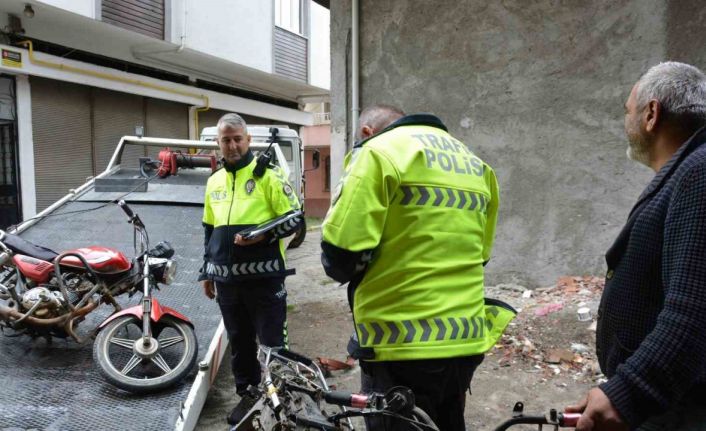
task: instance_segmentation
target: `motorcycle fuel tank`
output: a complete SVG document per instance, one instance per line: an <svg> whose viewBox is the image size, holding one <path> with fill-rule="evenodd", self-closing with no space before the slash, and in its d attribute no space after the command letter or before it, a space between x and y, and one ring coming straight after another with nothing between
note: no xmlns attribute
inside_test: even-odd
<svg viewBox="0 0 706 431"><path fill-rule="evenodd" d="M127 271L131 268L131 262L124 254L114 249L98 246L90 246L66 251L65 253L75 253L84 257L93 270L100 273L111 274ZM80 260L74 256L67 256L61 260L61 265L83 268L84 266Z"/></svg>

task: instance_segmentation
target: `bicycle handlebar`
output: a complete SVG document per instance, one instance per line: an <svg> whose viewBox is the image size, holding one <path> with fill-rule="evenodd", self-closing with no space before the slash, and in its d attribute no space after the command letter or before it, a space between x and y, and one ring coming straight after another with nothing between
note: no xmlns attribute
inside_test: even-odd
<svg viewBox="0 0 706 431"><path fill-rule="evenodd" d="M362 409L370 406L371 397L366 395L340 391L328 391L324 393L323 399L328 403L337 405Z"/></svg>
<svg viewBox="0 0 706 431"><path fill-rule="evenodd" d="M559 428L575 428L578 421L581 416L581 413L568 413L564 412L560 413L553 409L550 412L549 417L544 415L528 416L523 414L523 403L517 402L513 410L513 418L506 421L496 428L495 431L504 431L515 425L523 424L538 425L552 425L556 431Z"/></svg>
<svg viewBox="0 0 706 431"><path fill-rule="evenodd" d="M576 427L576 426L581 415L580 413L563 413L559 415L561 416L563 420L561 425L559 426L568 427Z"/></svg>

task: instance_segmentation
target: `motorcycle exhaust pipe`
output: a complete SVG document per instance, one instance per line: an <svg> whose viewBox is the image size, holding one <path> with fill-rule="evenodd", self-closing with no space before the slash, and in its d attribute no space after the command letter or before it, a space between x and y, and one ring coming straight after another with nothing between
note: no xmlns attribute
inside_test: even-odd
<svg viewBox="0 0 706 431"><path fill-rule="evenodd" d="M64 325L67 320L79 316L86 315L97 307L99 304L92 299L87 305L70 313L66 313L63 315L53 318L46 319L29 316L29 313L22 313L15 309L1 305L0 306L0 318L11 325L19 321L23 322L27 325L45 327L59 326Z"/></svg>

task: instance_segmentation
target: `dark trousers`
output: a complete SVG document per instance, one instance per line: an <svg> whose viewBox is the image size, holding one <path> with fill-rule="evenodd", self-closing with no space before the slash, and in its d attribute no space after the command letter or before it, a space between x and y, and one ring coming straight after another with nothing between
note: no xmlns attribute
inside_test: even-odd
<svg viewBox="0 0 706 431"><path fill-rule="evenodd" d="M465 397L475 370L483 360L483 354L474 356L442 359L375 362L361 361L363 393L375 392L383 393L395 386L404 386L410 388L415 396L415 404L426 412L436 424L440 431L465 431L464 411L465 407ZM385 431L412 430L412 427L400 420L392 418L373 418L366 418L367 429L373 431Z"/></svg>
<svg viewBox="0 0 706 431"><path fill-rule="evenodd" d="M228 284L216 283L217 299L231 346L231 366L235 380L236 392L241 396L249 385L257 386L261 379L261 370L257 355L257 339L261 345L273 347L286 345L286 292L283 278L266 278Z"/></svg>

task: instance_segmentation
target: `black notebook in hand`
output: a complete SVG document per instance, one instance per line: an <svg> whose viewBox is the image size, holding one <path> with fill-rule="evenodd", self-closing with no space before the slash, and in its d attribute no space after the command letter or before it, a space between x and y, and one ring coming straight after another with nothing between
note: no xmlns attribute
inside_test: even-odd
<svg viewBox="0 0 706 431"><path fill-rule="evenodd" d="M245 239L251 239L267 232L288 221L301 216L303 214L301 210L297 210L267 221L253 227L247 228L239 232L238 233Z"/></svg>

